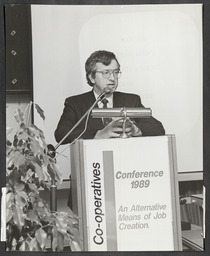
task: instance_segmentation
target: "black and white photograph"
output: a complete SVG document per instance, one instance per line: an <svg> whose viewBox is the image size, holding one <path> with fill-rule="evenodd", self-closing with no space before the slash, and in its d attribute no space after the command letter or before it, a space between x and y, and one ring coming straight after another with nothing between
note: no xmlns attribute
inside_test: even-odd
<svg viewBox="0 0 210 256"><path fill-rule="evenodd" d="M5 251L86 252L205 252L206 189L204 185L204 149L203 145L204 129L203 97L204 67L203 43L204 33L204 3L182 3L146 4L43 4L4 4L5 64L5 146L6 154L4 159L6 168L5 182L1 190L1 241L5 243Z"/></svg>

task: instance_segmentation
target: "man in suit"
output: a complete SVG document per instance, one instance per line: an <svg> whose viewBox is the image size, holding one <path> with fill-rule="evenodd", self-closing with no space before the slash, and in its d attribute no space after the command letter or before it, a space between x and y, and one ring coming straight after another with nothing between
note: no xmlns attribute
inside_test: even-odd
<svg viewBox="0 0 210 256"><path fill-rule="evenodd" d="M110 108L125 107L144 107L139 96L138 95L119 92L116 91L118 84L118 80L121 74L120 69L120 65L114 53L106 51L96 51L88 58L85 65L87 82L93 89L89 92L67 98L65 102L65 106L56 130L55 135L56 141L59 143L63 138L93 104L99 96L105 91L108 93L105 94L106 102L99 101L98 105L95 107L106 107ZM89 117L86 129L85 126L86 119L83 120L62 143L63 144L71 143L82 134L80 138L87 139L92 139L115 138L119 137L123 130L122 125L122 118L115 118L105 125L103 119ZM151 136L164 135L165 131L162 124L153 117L148 118L141 118L133 120L127 118L126 125L126 133L130 136Z"/></svg>
<svg viewBox="0 0 210 256"><path fill-rule="evenodd" d="M126 107L145 107L141 104L141 100L138 95L119 92L116 91L118 84L118 80L121 74L120 69L120 65L116 57L112 52L104 51L96 51L88 58L85 65L87 82L93 89L89 92L67 98L65 101L65 106L56 130L55 135L56 140L59 144L64 137L75 125L83 116L101 94L105 91L108 91L105 95L107 102L105 103L99 101L97 107L101 108L105 106L109 108ZM123 131L122 124L122 118L116 118L112 120L107 124L105 124L105 120L89 117L86 128L86 118L63 140L61 144L73 143L78 137L86 139L118 138ZM126 125L126 133L130 136L147 136L164 135L165 131L161 123L153 117L141 118L133 120L127 118ZM70 192L68 200L68 205L72 210L72 187L70 184Z"/></svg>

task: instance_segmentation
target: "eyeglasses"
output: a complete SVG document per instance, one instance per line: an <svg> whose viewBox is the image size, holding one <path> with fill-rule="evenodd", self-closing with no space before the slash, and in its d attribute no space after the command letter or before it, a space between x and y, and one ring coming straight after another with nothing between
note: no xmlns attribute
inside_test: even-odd
<svg viewBox="0 0 210 256"><path fill-rule="evenodd" d="M95 71L95 73L101 73L103 77L103 78L107 79L111 78L110 77L112 73L114 77L118 79L120 78L122 72L118 70L105 70L103 71Z"/></svg>

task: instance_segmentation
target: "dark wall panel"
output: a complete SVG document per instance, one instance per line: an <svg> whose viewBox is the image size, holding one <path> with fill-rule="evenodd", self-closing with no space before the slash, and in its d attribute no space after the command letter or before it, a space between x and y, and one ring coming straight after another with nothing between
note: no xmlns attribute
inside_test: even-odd
<svg viewBox="0 0 210 256"><path fill-rule="evenodd" d="M31 12L30 5L21 5L9 4L5 6L5 11L6 47L6 89L7 93L32 93L32 51L31 28Z"/></svg>

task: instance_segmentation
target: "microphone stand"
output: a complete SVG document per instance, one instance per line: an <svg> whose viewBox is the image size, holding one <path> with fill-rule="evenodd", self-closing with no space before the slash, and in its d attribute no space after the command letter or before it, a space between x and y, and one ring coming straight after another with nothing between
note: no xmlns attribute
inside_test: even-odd
<svg viewBox="0 0 210 256"><path fill-rule="evenodd" d="M56 154L56 150L62 143L72 132L92 110L98 102L104 99L106 93L107 95L108 91L103 91L105 92L101 93L93 104L86 112L78 121L69 131L61 140L55 147L51 144L47 145L48 150L47 154L52 158L54 158ZM53 177L52 182L52 183L50 187L50 210L53 212L57 211L57 190L56 181Z"/></svg>
<svg viewBox="0 0 210 256"><path fill-rule="evenodd" d="M78 121L69 131L60 141L55 147L53 145L49 144L48 147L48 155L52 157L53 158L54 158L56 153L55 152L56 150L62 143L75 129L83 120L88 114L95 106L98 102L104 99L105 94L107 94L107 91L106 91L102 93L101 93L93 104L85 113Z"/></svg>

